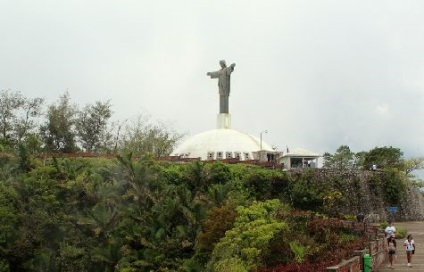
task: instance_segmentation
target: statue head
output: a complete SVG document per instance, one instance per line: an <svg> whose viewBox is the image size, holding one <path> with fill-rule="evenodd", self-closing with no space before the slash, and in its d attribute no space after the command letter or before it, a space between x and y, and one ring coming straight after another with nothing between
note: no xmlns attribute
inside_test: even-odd
<svg viewBox="0 0 424 272"><path fill-rule="evenodd" d="M226 63L225 60L220 60L220 62L219 62L221 67L224 68L226 67Z"/></svg>

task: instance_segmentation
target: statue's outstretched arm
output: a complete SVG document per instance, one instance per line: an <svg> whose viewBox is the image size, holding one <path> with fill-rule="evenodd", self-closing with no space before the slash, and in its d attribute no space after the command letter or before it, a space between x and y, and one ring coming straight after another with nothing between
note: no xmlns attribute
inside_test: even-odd
<svg viewBox="0 0 424 272"><path fill-rule="evenodd" d="M219 78L220 72L221 71L217 71L215 72L209 72L208 71L207 76L210 76L212 78Z"/></svg>

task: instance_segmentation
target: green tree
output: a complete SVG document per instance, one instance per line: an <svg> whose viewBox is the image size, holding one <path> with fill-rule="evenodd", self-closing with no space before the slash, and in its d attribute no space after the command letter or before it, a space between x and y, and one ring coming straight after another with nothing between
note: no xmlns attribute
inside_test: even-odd
<svg viewBox="0 0 424 272"><path fill-rule="evenodd" d="M45 145L45 149L52 152L74 152L77 150L75 136L76 134L75 127L77 108L76 106L71 104L69 93L65 91L65 94L60 97L59 101L55 104L50 105L47 111L47 122L41 126L40 130Z"/></svg>
<svg viewBox="0 0 424 272"><path fill-rule="evenodd" d="M355 161L356 167L361 168L359 169L363 169L363 168L365 164L364 161L365 163L365 157L367 153L366 151L360 151L355 154Z"/></svg>
<svg viewBox="0 0 424 272"><path fill-rule="evenodd" d="M89 271L87 263L89 257L85 249L85 248L75 246L66 242L60 242L60 246L56 260L58 271L68 272L85 271Z"/></svg>
<svg viewBox="0 0 424 272"><path fill-rule="evenodd" d="M230 181L232 178L232 174L228 165L219 161L213 163L208 165L209 166L207 170L206 177L207 175L206 181L207 179L208 184L219 184L217 183L223 184Z"/></svg>
<svg viewBox="0 0 424 272"><path fill-rule="evenodd" d="M368 152L364 154L363 167L365 169L371 169L373 165L377 165L376 166L381 169L390 168L401 168L403 161L403 152L399 148L389 147L383 146L385 147L376 147Z"/></svg>
<svg viewBox="0 0 424 272"><path fill-rule="evenodd" d="M19 237L19 233L18 224L19 218L17 204L18 206L18 196L16 192L13 188L2 183L0 183L0 255L3 256L7 253L7 246L11 244Z"/></svg>
<svg viewBox="0 0 424 272"><path fill-rule="evenodd" d="M111 134L107 130L108 121L112 114L111 108L110 101L102 102L97 100L94 104L87 105L84 109L79 112L79 117L76 121L76 130L80 140L83 150L90 152L95 151L99 152L103 148L108 149L110 148Z"/></svg>
<svg viewBox="0 0 424 272"><path fill-rule="evenodd" d="M18 207L19 231L20 235L17 239L7 245L9 265L12 271L54 271L54 256L59 243L66 233L67 227L67 223L66 216L62 209L65 202L56 196L59 194L60 189L57 181L49 177L53 169L49 167L40 167L31 171L31 175L25 177L21 176L9 183L16 191L18 198L18 202L16 207Z"/></svg>
<svg viewBox="0 0 424 272"><path fill-rule="evenodd" d="M44 98L24 98L24 103L22 106L20 113L17 117L15 128L15 132L18 145L30 134L31 135L39 131L35 131L36 125L36 119L42 115L42 107L44 102Z"/></svg>
<svg viewBox="0 0 424 272"><path fill-rule="evenodd" d="M281 192L281 188L286 185L285 178L285 172L277 171L271 171L268 169L256 168L258 169L251 169L247 175L246 173L245 179L243 179L245 185L249 190L256 200L264 200L272 198L278 198L278 192L282 193Z"/></svg>
<svg viewBox="0 0 424 272"><path fill-rule="evenodd" d="M168 156L173 150L178 140L181 140L182 135L170 129L171 126L167 124L155 124L150 122L149 117L139 116L132 122L125 125L123 132L122 138L120 141L120 150L131 150L136 155L141 155L150 154L156 157Z"/></svg>
<svg viewBox="0 0 424 272"><path fill-rule="evenodd" d="M126 202L125 215L122 221L126 223L120 231L127 237L132 236L131 248L138 248L138 250L130 250L126 257L135 261L129 261L132 268L145 271L167 269L174 270L181 266L184 260L190 258L194 251L194 246L200 227L200 223L206 213L206 199L200 195L188 189L186 183L174 181L175 173L166 172L149 156L143 157L138 161L134 161L130 154L118 157L122 167L122 172L118 172L117 178L124 181L126 190L123 196Z"/></svg>
<svg viewBox="0 0 424 272"><path fill-rule="evenodd" d="M13 92L9 90L2 90L0 93L0 138L4 143L8 143L10 146L15 147L26 137L28 133L34 133L35 121L41 115L42 105L44 100L41 98L36 98L30 99L25 97L19 92Z"/></svg>
<svg viewBox="0 0 424 272"><path fill-rule="evenodd" d="M25 101L21 93L19 92L12 92L8 90L2 90L0 93L0 130L1 136L3 140L12 140L13 129L17 119L16 115L16 111L17 111L24 105Z"/></svg>
<svg viewBox="0 0 424 272"><path fill-rule="evenodd" d="M331 153L327 152L326 151L323 155L323 168L328 168L330 169L334 167L333 162L333 158L332 160L333 155Z"/></svg>
<svg viewBox="0 0 424 272"><path fill-rule="evenodd" d="M341 145L336 151L335 155L330 155L332 154L326 152L324 155L324 168L336 169L343 170L348 169L352 169L354 166L354 154L347 145Z"/></svg>
<svg viewBox="0 0 424 272"><path fill-rule="evenodd" d="M322 194L326 189L327 184L323 183L317 183L312 171L308 171L303 173L300 177L296 179L290 180L287 199L289 199L292 205L295 209L306 210L318 211L323 208L324 200Z"/></svg>
<svg viewBox="0 0 424 272"><path fill-rule="evenodd" d="M405 159L403 162L403 166L402 166L406 174L410 174L412 171L417 170L424 169L424 157L411 157L413 158Z"/></svg>

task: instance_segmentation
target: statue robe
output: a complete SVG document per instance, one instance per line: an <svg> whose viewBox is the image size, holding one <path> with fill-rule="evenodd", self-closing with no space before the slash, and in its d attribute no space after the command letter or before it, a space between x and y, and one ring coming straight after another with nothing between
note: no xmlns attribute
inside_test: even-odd
<svg viewBox="0 0 424 272"><path fill-rule="evenodd" d="M234 70L234 64L228 67L225 67L218 71L208 73L211 78L218 78L218 83L220 99L220 113L229 113L229 106L230 84L231 74Z"/></svg>

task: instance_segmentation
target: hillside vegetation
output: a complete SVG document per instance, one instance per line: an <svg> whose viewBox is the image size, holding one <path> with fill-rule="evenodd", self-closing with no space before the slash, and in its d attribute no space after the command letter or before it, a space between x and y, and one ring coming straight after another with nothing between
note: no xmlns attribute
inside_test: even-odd
<svg viewBox="0 0 424 272"><path fill-rule="evenodd" d="M110 159L94 158L54 158L25 160L25 156L16 157L3 152L0 156L0 271L273 271L319 271L348 257L355 250L364 246L364 237L343 225L339 219L354 218L359 213L376 214L384 221L387 217L385 206L399 206L398 219L423 219L421 195L405 174L396 171L328 170L312 169L288 172L260 168L251 165L195 162L183 164L157 161L148 156L136 160L129 154Z"/></svg>

